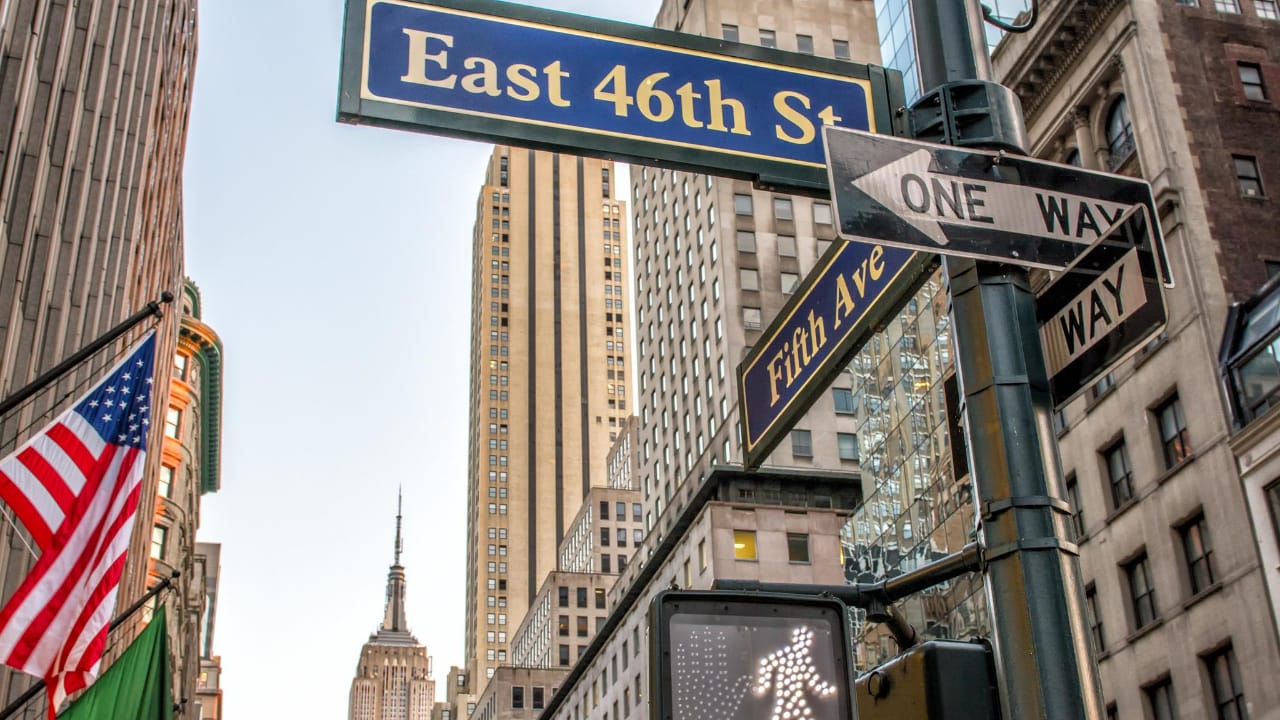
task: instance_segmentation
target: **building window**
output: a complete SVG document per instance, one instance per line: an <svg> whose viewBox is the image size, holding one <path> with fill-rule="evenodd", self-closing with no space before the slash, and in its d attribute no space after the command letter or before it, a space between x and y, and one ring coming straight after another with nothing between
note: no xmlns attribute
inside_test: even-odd
<svg viewBox="0 0 1280 720"><path fill-rule="evenodd" d="M1260 66L1259 64L1241 62L1237 64L1239 77L1244 95L1247 99L1259 101L1266 101L1267 97Z"/></svg>
<svg viewBox="0 0 1280 720"><path fill-rule="evenodd" d="M742 560L753 560L757 559L756 535L754 531L748 530L734 530L734 544L735 558Z"/></svg>
<svg viewBox="0 0 1280 720"><path fill-rule="evenodd" d="M600 542L601 546L606 547L610 546L610 537L609 528L605 527L600 527Z"/></svg>
<svg viewBox="0 0 1280 720"><path fill-rule="evenodd" d="M1203 512L1202 512L1178 528L1189 578L1192 596L1196 595L1210 587L1215 581L1212 559L1212 548Z"/></svg>
<svg viewBox="0 0 1280 720"><path fill-rule="evenodd" d="M740 252L745 252L752 253L756 252L756 244L755 233L750 231L740 231L736 232L736 239L737 247Z"/></svg>
<svg viewBox="0 0 1280 720"><path fill-rule="evenodd" d="M1066 164L1078 167L1082 167L1082 157L1078 149L1072 149L1063 160Z"/></svg>
<svg viewBox="0 0 1280 720"><path fill-rule="evenodd" d="M569 588L566 586L558 586L558 607L569 607Z"/></svg>
<svg viewBox="0 0 1280 720"><path fill-rule="evenodd" d="M794 293L798 287L800 281L800 277L797 273L784 272L780 272L780 288L783 293L789 295Z"/></svg>
<svg viewBox="0 0 1280 720"><path fill-rule="evenodd" d="M760 37L760 45L769 48L777 48L776 35L775 30L765 29L760 29L759 33Z"/></svg>
<svg viewBox="0 0 1280 720"><path fill-rule="evenodd" d="M161 526L154 526L152 535L151 546L151 558L159 560L163 558L166 549L167 543L168 528Z"/></svg>
<svg viewBox="0 0 1280 720"><path fill-rule="evenodd" d="M544 699L545 695L544 691L544 687L538 686L532 687L532 709L544 709Z"/></svg>
<svg viewBox="0 0 1280 720"><path fill-rule="evenodd" d="M835 412L839 414L854 414L855 408L852 390L843 388L833 388L833 397Z"/></svg>
<svg viewBox="0 0 1280 720"><path fill-rule="evenodd" d="M1144 692L1152 720L1175 720L1177 716L1171 679L1167 676L1144 688Z"/></svg>
<svg viewBox="0 0 1280 720"><path fill-rule="evenodd" d="M810 55L814 54L814 42L813 37L809 35L797 34L797 52Z"/></svg>
<svg viewBox="0 0 1280 720"><path fill-rule="evenodd" d="M779 235L777 238L777 246L779 257L797 257L797 247L795 237L788 235Z"/></svg>
<svg viewBox="0 0 1280 720"><path fill-rule="evenodd" d="M734 206L735 214L749 216L753 214L753 208L752 195L739 193L734 195Z"/></svg>
<svg viewBox="0 0 1280 720"><path fill-rule="evenodd" d="M1214 0L1214 5L1216 10L1224 13L1239 14L1240 10L1238 0Z"/></svg>
<svg viewBox="0 0 1280 720"><path fill-rule="evenodd" d="M849 42L847 40L833 39L833 51L835 59L847 60L851 59Z"/></svg>
<svg viewBox="0 0 1280 720"><path fill-rule="evenodd" d="M762 327L762 316L760 308L746 307L742 307L744 328L748 330L760 330Z"/></svg>
<svg viewBox="0 0 1280 720"><path fill-rule="evenodd" d="M789 562L796 563L806 563L810 562L809 546L809 535L801 533L787 533L788 553Z"/></svg>
<svg viewBox="0 0 1280 720"><path fill-rule="evenodd" d="M1163 456L1166 468L1172 468L1190 457L1189 435L1179 397L1175 395L1154 410L1158 425Z"/></svg>
<svg viewBox="0 0 1280 720"><path fill-rule="evenodd" d="M1127 102L1124 96L1120 96L1112 104L1107 117L1107 138L1110 155L1109 168L1113 170L1121 165L1133 153L1135 146L1130 116L1127 107Z"/></svg>
<svg viewBox="0 0 1280 720"><path fill-rule="evenodd" d="M1273 532L1275 534L1277 543L1280 544L1280 480L1273 482L1265 488L1264 492L1266 497L1270 512Z"/></svg>
<svg viewBox="0 0 1280 720"><path fill-rule="evenodd" d="M798 457L812 457L813 453L811 432L808 430L792 430L790 434L791 438L792 454Z"/></svg>
<svg viewBox="0 0 1280 720"><path fill-rule="evenodd" d="M707 567L706 550L706 539L699 540L698 549L698 558L699 570L700 572L705 571Z"/></svg>
<svg viewBox="0 0 1280 720"><path fill-rule="evenodd" d="M605 553L600 556L600 571L604 573L612 573L611 564L611 555Z"/></svg>
<svg viewBox="0 0 1280 720"><path fill-rule="evenodd" d="M524 705L524 686L513 686L511 690L511 703L513 709L523 709Z"/></svg>
<svg viewBox="0 0 1280 720"><path fill-rule="evenodd" d="M1099 655L1104 652L1106 647L1102 621L1099 612L1095 585L1090 585L1085 588L1086 610L1086 617L1095 655Z"/></svg>
<svg viewBox="0 0 1280 720"><path fill-rule="evenodd" d="M157 491L158 496L166 499L171 497L172 487L175 472L174 468L162 465L159 476Z"/></svg>
<svg viewBox="0 0 1280 720"><path fill-rule="evenodd" d="M567 637L569 634L569 615L558 615L558 635L562 637Z"/></svg>
<svg viewBox="0 0 1280 720"><path fill-rule="evenodd" d="M722 24L722 38L728 41L735 42L739 42L739 33L738 26L730 24Z"/></svg>
<svg viewBox="0 0 1280 720"><path fill-rule="evenodd" d="M604 588L598 588L594 591L595 599L595 607L598 609L606 609L606 594Z"/></svg>
<svg viewBox="0 0 1280 720"><path fill-rule="evenodd" d="M855 461L859 460L857 437L855 433L837 433L839 457L842 460L848 460Z"/></svg>
<svg viewBox="0 0 1280 720"><path fill-rule="evenodd" d="M774 197L773 202L775 219L780 220L794 220L792 201L790 198L784 198Z"/></svg>
<svg viewBox="0 0 1280 720"><path fill-rule="evenodd" d="M589 633L588 624L588 616L576 616L576 632L578 637L587 637Z"/></svg>
<svg viewBox="0 0 1280 720"><path fill-rule="evenodd" d="M1246 720L1248 715L1237 663L1231 645L1204 657L1204 661L1209 678L1213 700L1216 710L1216 717L1220 720Z"/></svg>
<svg viewBox="0 0 1280 720"><path fill-rule="evenodd" d="M188 366L189 361L188 357L179 353L175 353L174 360L174 374L175 378L184 382L187 380Z"/></svg>
<svg viewBox="0 0 1280 720"><path fill-rule="evenodd" d="M570 649L568 645L564 644L560 644L558 647L558 665L562 667L568 667L570 664Z"/></svg>
<svg viewBox="0 0 1280 720"><path fill-rule="evenodd" d="M742 290L759 291L759 274L756 269L742 268L740 271L740 285Z"/></svg>
<svg viewBox="0 0 1280 720"><path fill-rule="evenodd" d="M1157 609L1154 584L1147 555L1145 551L1123 566L1128 583L1133 613L1133 617L1135 630L1146 627L1157 618Z"/></svg>
<svg viewBox="0 0 1280 720"><path fill-rule="evenodd" d="M1248 197L1263 197L1263 192L1256 158L1249 156L1233 156L1233 164L1241 195Z"/></svg>
<svg viewBox="0 0 1280 720"><path fill-rule="evenodd" d="M1113 372L1108 372L1091 386L1091 396L1095 400L1103 396L1113 388L1115 384Z"/></svg>
<svg viewBox="0 0 1280 720"><path fill-rule="evenodd" d="M577 608L587 608L587 589L583 587L576 588L576 592Z"/></svg>
<svg viewBox="0 0 1280 720"><path fill-rule="evenodd" d="M1067 475L1066 486L1067 500L1070 506L1070 527L1072 531L1072 539L1077 541L1085 535L1085 523L1082 505L1079 494L1079 488L1075 473Z"/></svg>
<svg viewBox="0 0 1280 720"><path fill-rule="evenodd" d="M182 411L171 407L166 410L164 430L165 436L176 439L179 438L179 430L181 422Z"/></svg>
<svg viewBox="0 0 1280 720"><path fill-rule="evenodd" d="M1277 0L1254 0L1255 10L1260 18L1272 20L1280 20L1280 8L1277 8Z"/></svg>
<svg viewBox="0 0 1280 720"><path fill-rule="evenodd" d="M1132 473L1125 443L1122 438L1103 452L1106 465L1113 504L1116 509L1133 498Z"/></svg>

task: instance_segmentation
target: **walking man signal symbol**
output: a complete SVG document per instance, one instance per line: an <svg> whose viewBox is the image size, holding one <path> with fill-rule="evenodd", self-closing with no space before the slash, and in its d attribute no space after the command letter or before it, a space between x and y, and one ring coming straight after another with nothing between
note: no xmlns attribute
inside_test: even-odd
<svg viewBox="0 0 1280 720"><path fill-rule="evenodd" d="M799 627L793 631L791 644L770 654L761 660L753 688L756 695L762 697L772 692L774 697L774 705L770 720L809 720L813 714L805 695L810 694L822 698L829 697L835 694L837 687L819 677L811 652L815 632L807 627Z"/></svg>

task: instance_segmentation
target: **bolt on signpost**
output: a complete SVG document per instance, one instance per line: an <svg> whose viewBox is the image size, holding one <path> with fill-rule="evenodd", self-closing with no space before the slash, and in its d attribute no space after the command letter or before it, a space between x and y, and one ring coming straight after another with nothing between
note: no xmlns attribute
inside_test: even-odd
<svg viewBox="0 0 1280 720"><path fill-rule="evenodd" d="M1096 665L1090 660L1077 547L1065 539L1067 505L1049 418L1052 406L1039 340L1035 306L1027 269L965 258L946 257L945 267L951 298L955 346L976 503L986 547L986 585L992 616L997 673L1000 683L1004 717L1022 719L1102 718L1102 706ZM962 128L962 119L951 115L953 95L963 92L989 92L993 107L1001 104L1013 127L989 134L995 146L1022 151L1021 113L1015 98L1004 87L988 82L991 74L977 0L918 0L912 4L921 78L930 91L923 102L936 101L942 140L952 144L979 145L960 134L981 136L992 128ZM919 103L914 113L917 128L923 125Z"/></svg>

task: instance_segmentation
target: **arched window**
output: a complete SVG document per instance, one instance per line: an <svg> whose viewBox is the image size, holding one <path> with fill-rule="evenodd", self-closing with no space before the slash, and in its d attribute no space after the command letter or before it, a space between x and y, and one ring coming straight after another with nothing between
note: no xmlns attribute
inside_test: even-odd
<svg viewBox="0 0 1280 720"><path fill-rule="evenodd" d="M1128 157L1134 151L1134 141L1130 117L1125 97L1121 96L1113 102L1107 116L1107 132L1108 146L1111 157L1111 164L1113 168Z"/></svg>
<svg viewBox="0 0 1280 720"><path fill-rule="evenodd" d="M1082 160L1079 148L1073 149L1068 153L1064 159L1064 163L1078 167L1082 167Z"/></svg>

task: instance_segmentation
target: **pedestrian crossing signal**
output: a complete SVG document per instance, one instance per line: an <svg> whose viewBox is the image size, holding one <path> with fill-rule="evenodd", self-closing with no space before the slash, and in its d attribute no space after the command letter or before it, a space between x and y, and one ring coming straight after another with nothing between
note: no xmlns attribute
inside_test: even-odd
<svg viewBox="0 0 1280 720"><path fill-rule="evenodd" d="M651 720L734 720L740 718L775 720L848 720L853 717L847 612L840 600L807 596L722 592L665 591L655 597L651 610Z"/></svg>

